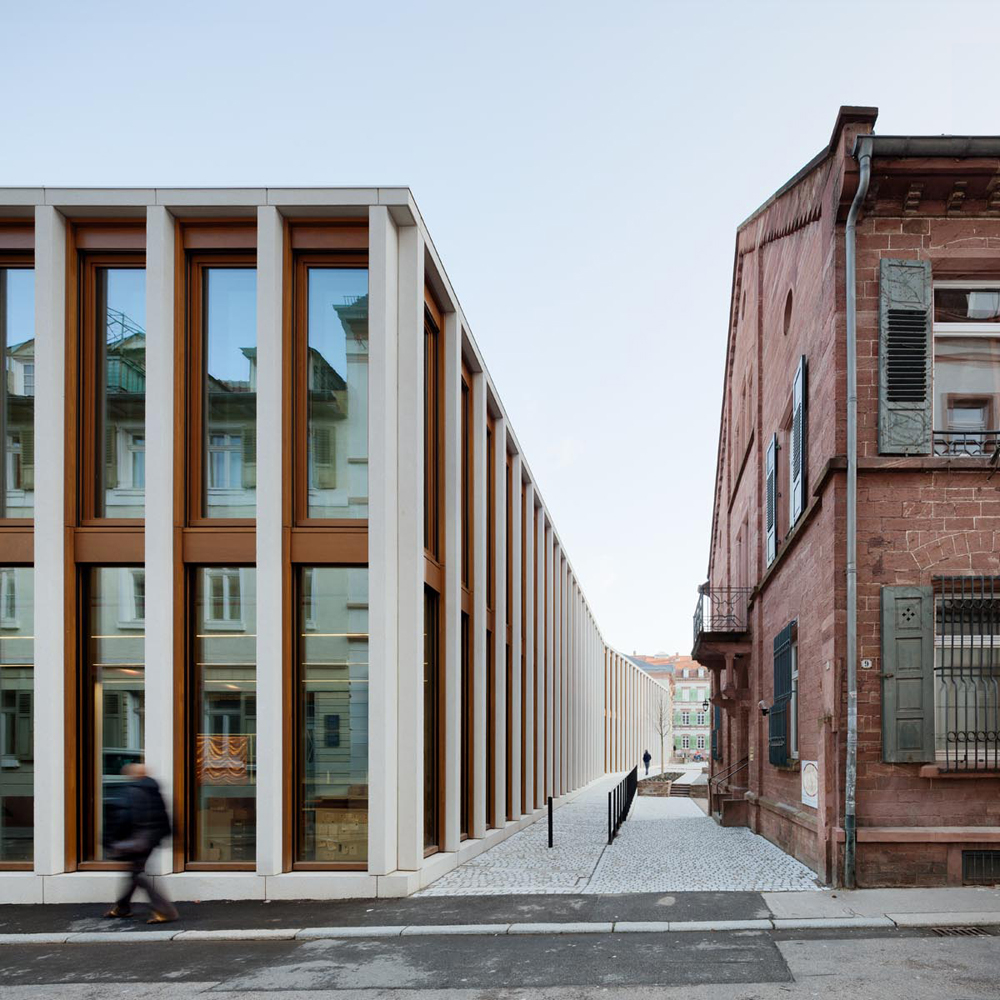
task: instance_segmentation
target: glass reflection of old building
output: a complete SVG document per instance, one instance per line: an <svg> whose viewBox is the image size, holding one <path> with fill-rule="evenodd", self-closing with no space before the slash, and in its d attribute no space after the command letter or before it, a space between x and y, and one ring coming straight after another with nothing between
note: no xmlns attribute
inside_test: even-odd
<svg viewBox="0 0 1000 1000"><path fill-rule="evenodd" d="M33 571L30 566L0 567L0 863L31 863L33 852L35 755L33 736L34 666L34 612Z"/></svg>
<svg viewBox="0 0 1000 1000"><path fill-rule="evenodd" d="M322 566L301 568L298 649L299 774L298 860L364 868L368 853L368 577L366 569Z"/></svg>
<svg viewBox="0 0 1000 1000"><path fill-rule="evenodd" d="M5 356L5 375L0 384L0 439L4 444L4 454L0 469L0 515L6 518L30 518L33 512L34 500L34 407L35 385L34 314L34 269L28 266L0 266L0 336Z"/></svg>
<svg viewBox="0 0 1000 1000"><path fill-rule="evenodd" d="M194 571L194 625L190 750L191 754L192 820L189 857L194 863L251 864L255 861L256 824L256 619L255 570L251 567L209 567Z"/></svg>
<svg viewBox="0 0 1000 1000"><path fill-rule="evenodd" d="M81 816L82 858L97 861L106 859L106 830L114 828L115 812L123 807L125 776L122 772L128 765L144 762L145 733L145 570L141 567L89 567L81 579L82 607L86 616L85 641L86 645L82 692L84 703L81 732L83 754Z"/></svg>

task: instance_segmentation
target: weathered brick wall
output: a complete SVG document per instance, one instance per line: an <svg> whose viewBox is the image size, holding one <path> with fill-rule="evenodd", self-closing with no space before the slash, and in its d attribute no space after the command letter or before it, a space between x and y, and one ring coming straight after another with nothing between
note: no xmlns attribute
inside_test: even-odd
<svg viewBox="0 0 1000 1000"><path fill-rule="evenodd" d="M751 809L751 825L807 863L828 874L837 865L836 829L842 821L846 723L845 476L832 472L817 508L769 575L765 564L763 462L769 437L787 421L793 373L802 353L808 358L808 506L822 468L846 454L846 333L842 183L857 170L848 154L858 129L848 128L829 161L772 202L737 234L738 263L724 411L726 423L710 578L715 587L763 584L753 607L749 711L744 722L737 710L726 717L720 771L734 763L750 748L754 757L745 781L753 793L779 807ZM859 397L858 592L859 658L873 659L873 670L858 670L859 757L858 821L861 826L1000 826L1000 778L951 780L919 778L919 765L889 765L881 762L880 587L891 584L927 584L938 574L1000 574L1000 476L988 482L984 460L970 471L945 468L940 460L879 458L877 451L878 271L880 257L928 259L935 274L1000 277L1000 218L890 217L888 203L878 201L858 225L858 393ZM800 773L768 764L767 724L756 703L773 701L773 638L792 619L798 620L800 758L820 761L820 804L816 811L802 805ZM858 848L859 884L944 884L955 881L961 847L929 839L925 844L861 843ZM779 540L787 533L788 452L779 454ZM750 383L755 396L754 435L746 449L740 414L742 394ZM816 819L817 832L786 817L787 808ZM783 332L788 290L794 303L788 333ZM747 549L748 574L742 569L738 536Z"/></svg>

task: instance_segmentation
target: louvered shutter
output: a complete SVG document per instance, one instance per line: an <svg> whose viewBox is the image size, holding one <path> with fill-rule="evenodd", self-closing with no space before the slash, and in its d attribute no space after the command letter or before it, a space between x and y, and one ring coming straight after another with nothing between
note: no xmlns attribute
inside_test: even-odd
<svg viewBox="0 0 1000 1000"><path fill-rule="evenodd" d="M15 752L21 762L33 759L32 705L32 692L18 692L17 697L16 741Z"/></svg>
<svg viewBox="0 0 1000 1000"><path fill-rule="evenodd" d="M711 734L711 746L712 758L716 760L721 760L721 735L722 717L721 706L715 704L714 708L712 729Z"/></svg>
<svg viewBox="0 0 1000 1000"><path fill-rule="evenodd" d="M881 259L880 264L878 437L879 452L883 454L930 454L932 450L932 376L931 267L926 261Z"/></svg>
<svg viewBox="0 0 1000 1000"><path fill-rule="evenodd" d="M932 587L895 586L881 588L883 760L887 762L932 762L935 758L934 705L934 601Z"/></svg>
<svg viewBox="0 0 1000 1000"><path fill-rule="evenodd" d="M806 357L802 355L793 381L792 400L793 413L792 420L790 467L790 526L796 523L805 506L807 440L806 435L806 393L807 389L806 374L807 367Z"/></svg>
<svg viewBox="0 0 1000 1000"><path fill-rule="evenodd" d="M246 489L255 488L256 484L256 437L255 428L248 427L243 429L241 439L242 456L241 471L242 487Z"/></svg>
<svg viewBox="0 0 1000 1000"><path fill-rule="evenodd" d="M774 686L773 703L768 715L769 725L769 760L772 765L782 766L788 763L788 712L791 695L791 656L792 634L794 623L790 623L774 639L773 682Z"/></svg>
<svg viewBox="0 0 1000 1000"><path fill-rule="evenodd" d="M105 452L104 456L105 466L105 479L104 486L105 490L112 490L118 488L118 429L116 424L109 422L105 424Z"/></svg>
<svg viewBox="0 0 1000 1000"><path fill-rule="evenodd" d="M315 487L319 489L332 489L336 487L335 435L333 427L317 427L314 431L314 465Z"/></svg>
<svg viewBox="0 0 1000 1000"><path fill-rule="evenodd" d="M776 470L777 436L775 433L768 445L765 460L765 486L766 500L765 518L766 532L766 559L768 566L774 560L776 552Z"/></svg>
<svg viewBox="0 0 1000 1000"><path fill-rule="evenodd" d="M34 491L34 424L27 424L21 428L20 434L21 446L21 487L26 491Z"/></svg>

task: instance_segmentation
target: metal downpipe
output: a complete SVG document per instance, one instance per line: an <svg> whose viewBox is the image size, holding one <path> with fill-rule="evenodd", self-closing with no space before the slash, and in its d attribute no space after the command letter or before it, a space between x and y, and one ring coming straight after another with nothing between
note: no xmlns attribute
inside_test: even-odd
<svg viewBox="0 0 1000 1000"><path fill-rule="evenodd" d="M848 888L854 888L856 881L856 802L858 729L857 724L857 366L856 341L856 222L869 187L872 149L870 136L859 136L854 153L860 164L858 187L849 211L845 232L847 356L847 463L846 542L847 638L846 647L847 675L847 743L844 822L845 838L843 884Z"/></svg>

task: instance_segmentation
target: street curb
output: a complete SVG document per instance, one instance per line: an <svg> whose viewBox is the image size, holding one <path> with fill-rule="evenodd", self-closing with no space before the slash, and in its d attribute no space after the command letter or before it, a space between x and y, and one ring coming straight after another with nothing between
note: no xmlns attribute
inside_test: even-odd
<svg viewBox="0 0 1000 1000"><path fill-rule="evenodd" d="M1000 927L1000 912L972 912L891 914L871 917L866 916L695 921L560 922L423 925L405 925L197 930L110 931L100 932L0 933L0 945L34 945L191 942L307 941L414 936L578 935L606 933L674 933L739 931L926 928L955 926Z"/></svg>

